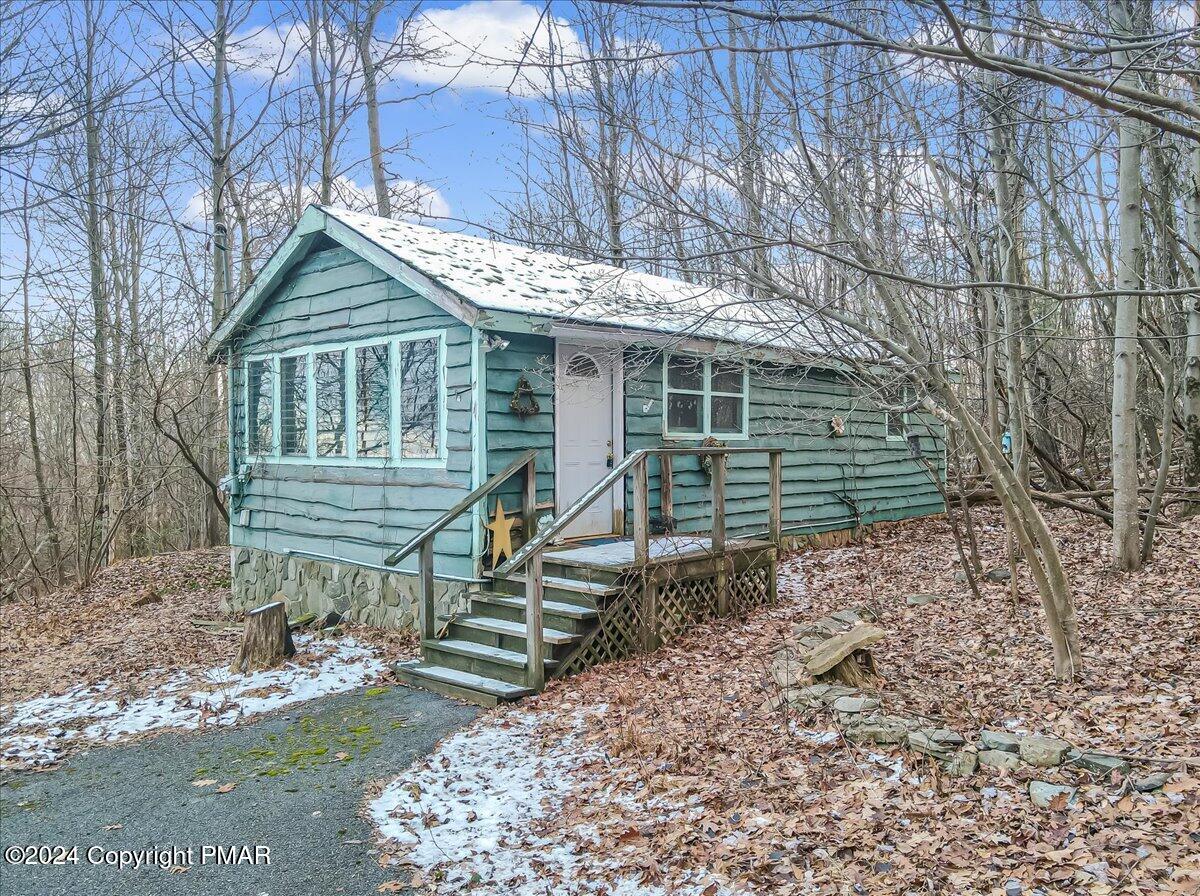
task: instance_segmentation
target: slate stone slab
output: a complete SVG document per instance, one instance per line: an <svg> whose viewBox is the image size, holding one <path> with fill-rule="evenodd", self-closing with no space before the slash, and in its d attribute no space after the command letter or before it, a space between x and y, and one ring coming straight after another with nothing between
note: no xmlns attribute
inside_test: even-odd
<svg viewBox="0 0 1200 896"><path fill-rule="evenodd" d="M1161 789L1169 782L1171 775L1165 772L1157 772L1133 780L1132 785L1135 790L1142 793L1146 793Z"/></svg>
<svg viewBox="0 0 1200 896"><path fill-rule="evenodd" d="M1028 784L1031 801L1036 805L1043 808L1048 808L1054 799L1062 795L1066 795L1068 807L1077 799L1078 789L1073 787L1058 785L1042 781L1032 781Z"/></svg>
<svg viewBox="0 0 1200 896"><path fill-rule="evenodd" d="M886 634L881 628L867 624L862 624L830 638L817 648L807 662L806 667L811 674L817 675L827 672L858 650L864 649L884 638Z"/></svg>
<svg viewBox="0 0 1200 896"><path fill-rule="evenodd" d="M933 729L923 728L909 733L907 740L909 748L915 751L941 759L949 759L957 748L965 743L964 738L956 732L946 729Z"/></svg>
<svg viewBox="0 0 1200 896"><path fill-rule="evenodd" d="M799 705L812 708L827 706L841 697L852 697L858 694L855 690L843 685L824 683L818 683L795 689L789 693L789 702L794 705Z"/></svg>
<svg viewBox="0 0 1200 896"><path fill-rule="evenodd" d="M1131 767L1128 762L1117 757L1101 753L1090 752L1081 754L1074 762L1075 765L1103 778L1111 777L1115 773L1119 773L1124 776L1129 774Z"/></svg>
<svg viewBox="0 0 1200 896"><path fill-rule="evenodd" d="M879 701L869 697L861 696L842 696L834 700L831 705L834 712L849 714L858 714L876 712L880 707Z"/></svg>
<svg viewBox="0 0 1200 896"><path fill-rule="evenodd" d="M980 733L980 744L984 750L997 750L1012 753L1018 753L1021 737L1002 731L983 729Z"/></svg>
<svg viewBox="0 0 1200 896"><path fill-rule="evenodd" d="M1019 754L1022 760L1032 765L1045 768L1060 765L1063 761L1072 746L1067 742L1055 737L1032 735L1020 739Z"/></svg>
<svg viewBox="0 0 1200 896"><path fill-rule="evenodd" d="M897 745L905 742L912 724L910 720L896 716L881 715L865 717L850 724L845 733L847 740L857 743L872 743L882 745Z"/></svg>
<svg viewBox="0 0 1200 896"><path fill-rule="evenodd" d="M969 777L977 771L979 763L977 753L972 747L961 750L944 763L945 772L953 777Z"/></svg>
<svg viewBox="0 0 1200 896"><path fill-rule="evenodd" d="M908 606L924 606L938 601L942 599L943 595L931 593L917 593L907 595L905 599Z"/></svg>
<svg viewBox="0 0 1200 896"><path fill-rule="evenodd" d="M981 750L978 755L980 765L987 768L1006 770L1014 770L1021 765L1020 758L1015 753L997 749Z"/></svg>

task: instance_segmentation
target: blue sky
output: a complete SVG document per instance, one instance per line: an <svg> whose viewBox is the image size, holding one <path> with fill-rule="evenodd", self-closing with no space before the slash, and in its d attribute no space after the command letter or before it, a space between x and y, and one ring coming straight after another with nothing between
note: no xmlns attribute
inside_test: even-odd
<svg viewBox="0 0 1200 896"><path fill-rule="evenodd" d="M537 95L508 62L519 59L531 32L539 32L538 45L546 45L545 5L514 0L444 0L424 3L420 9L427 35L442 48L444 58L435 65L402 66L381 94L382 100L422 93L449 84L426 98L387 106L381 111L381 129L384 143L410 138L412 160L394 157L390 167L400 177L428 182L444 198L450 217L484 224L494 220L498 208L496 199L514 186L510 164L520 156L520 130L508 118L513 105L537 106ZM288 3L266 2L256 5L253 14L235 34L251 45L262 44L264 58L279 58L278 48L289 44L288 28L295 10ZM344 150L347 160L367 157L365 128L360 120ZM378 35L395 32L397 15L394 10L377 25ZM350 173L355 183L366 188L371 182L365 163ZM568 8L560 4L554 11L561 33L569 35L569 26L560 18ZM529 70L525 77L538 78L537 72Z"/></svg>

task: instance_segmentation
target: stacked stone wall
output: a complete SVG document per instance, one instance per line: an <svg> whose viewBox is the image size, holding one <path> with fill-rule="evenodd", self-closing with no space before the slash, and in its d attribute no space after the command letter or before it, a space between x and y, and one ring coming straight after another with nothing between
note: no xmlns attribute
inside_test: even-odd
<svg viewBox="0 0 1200 896"><path fill-rule="evenodd" d="M334 611L356 622L377 627L415 627L418 608L418 581L416 577L348 564L284 555L253 548L237 547L231 549L232 577L231 596L225 611L244 611L260 606L282 593L286 599L288 616L292 618L310 612L323 616ZM439 616L465 609L464 584L439 581L435 583L435 606Z"/></svg>

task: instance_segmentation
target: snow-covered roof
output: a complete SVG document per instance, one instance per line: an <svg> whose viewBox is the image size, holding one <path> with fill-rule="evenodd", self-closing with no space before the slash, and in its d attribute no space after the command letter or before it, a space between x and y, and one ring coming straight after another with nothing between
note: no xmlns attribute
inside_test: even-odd
<svg viewBox="0 0 1200 896"><path fill-rule="evenodd" d="M844 358L858 353L862 345L853 333L841 331L788 300L751 298L709 285L695 284L468 235L332 207L310 206L293 230L209 339L208 354L212 358L251 317L290 266L301 258L319 232L345 244L469 322L488 312L512 312L566 325L679 338L703 339L817 359Z"/></svg>
<svg viewBox="0 0 1200 896"><path fill-rule="evenodd" d="M800 308L777 301L755 300L712 286L694 284L506 243L351 211L324 206L320 209L406 264L480 309L524 313L570 323L702 338L827 355L830 350L828 332L816 322L800 323Z"/></svg>

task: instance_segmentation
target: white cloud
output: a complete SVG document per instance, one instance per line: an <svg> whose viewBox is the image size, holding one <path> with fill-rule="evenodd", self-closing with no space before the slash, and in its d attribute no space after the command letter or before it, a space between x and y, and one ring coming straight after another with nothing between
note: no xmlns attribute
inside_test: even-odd
<svg viewBox="0 0 1200 896"><path fill-rule="evenodd" d="M509 0L472 0L457 7L431 9L423 13L420 25L424 41L438 49L432 60L402 63L396 70L395 75L423 84L451 84L459 88L472 88L526 95L543 93L548 85L545 70L532 63L548 61L552 55L560 59L583 58L584 48L568 22L545 13L543 6Z"/></svg>
<svg viewBox="0 0 1200 896"><path fill-rule="evenodd" d="M309 32L307 23L297 20L289 22L278 22L259 27L250 27L234 34L228 44L227 55L231 71L261 79L269 79L278 75L286 80L293 77L307 61L308 36Z"/></svg>

